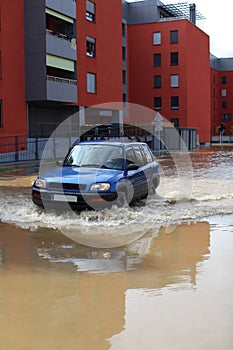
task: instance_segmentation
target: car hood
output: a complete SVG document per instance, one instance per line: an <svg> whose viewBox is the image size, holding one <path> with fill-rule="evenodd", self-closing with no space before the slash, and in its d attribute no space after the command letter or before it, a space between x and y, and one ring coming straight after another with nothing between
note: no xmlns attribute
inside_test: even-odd
<svg viewBox="0 0 233 350"><path fill-rule="evenodd" d="M46 179L47 182L67 183L80 184L84 184L88 185L94 182L107 182L111 180L118 175L123 173L123 171L119 170L110 169L92 168L81 167L71 166L61 167L52 170L40 175L40 177Z"/></svg>

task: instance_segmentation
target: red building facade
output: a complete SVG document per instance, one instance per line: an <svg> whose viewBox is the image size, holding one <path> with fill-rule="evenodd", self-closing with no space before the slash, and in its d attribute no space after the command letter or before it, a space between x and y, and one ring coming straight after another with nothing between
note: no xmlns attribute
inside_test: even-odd
<svg viewBox="0 0 233 350"><path fill-rule="evenodd" d="M188 17L186 12L184 17L179 8L163 4L154 0L147 0L130 4L123 0L62 0L58 2L51 0L40 2L28 0L14 0L7 2L0 0L0 136L15 135L44 136L48 135L69 116L88 107L111 102L126 102L138 104L160 113L176 126L187 128L196 128L201 143L209 143L219 124L224 121L227 134L231 131L233 103L231 95L233 81L231 64L226 65L219 62L211 64L209 54L209 37L193 23L194 13ZM85 122L91 122L92 115L87 115ZM111 115L115 117L114 112L107 117L111 121ZM95 116L99 116L97 110Z"/></svg>
<svg viewBox="0 0 233 350"><path fill-rule="evenodd" d="M27 107L25 93L24 54L24 5L23 1L13 0L9 2L0 0L0 136L19 135L27 133Z"/></svg>
<svg viewBox="0 0 233 350"><path fill-rule="evenodd" d="M219 127L222 123L226 129L224 134L229 136L233 135L233 100L232 96L233 86L233 58L223 58L219 59L212 56L211 65L211 135L219 135Z"/></svg>
<svg viewBox="0 0 233 350"><path fill-rule="evenodd" d="M200 138L200 142L210 142L210 96L209 83L210 79L209 40L208 36L187 20L176 20L174 21L146 24L128 26L128 36L129 48L128 55L129 59L128 63L129 67L129 98L130 102L138 103L154 109L162 114L168 121L173 122L175 126L196 128Z"/></svg>

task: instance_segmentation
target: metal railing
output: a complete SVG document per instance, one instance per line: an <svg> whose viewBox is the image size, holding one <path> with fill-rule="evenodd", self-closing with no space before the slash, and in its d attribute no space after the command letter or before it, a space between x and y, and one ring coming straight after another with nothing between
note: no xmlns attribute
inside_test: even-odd
<svg viewBox="0 0 233 350"><path fill-rule="evenodd" d="M64 83L72 85L77 85L77 80L75 80L64 78L58 77L47 75L46 78L49 82L50 81L61 83Z"/></svg>

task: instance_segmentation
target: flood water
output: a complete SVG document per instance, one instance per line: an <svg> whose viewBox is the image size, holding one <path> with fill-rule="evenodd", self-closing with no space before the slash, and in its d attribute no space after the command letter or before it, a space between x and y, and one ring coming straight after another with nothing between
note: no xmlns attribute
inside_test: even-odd
<svg viewBox="0 0 233 350"><path fill-rule="evenodd" d="M61 214L44 212L33 205L30 199L30 185L35 176L22 173L17 177L7 174L1 177L0 186L0 349L6 350L75 349L151 350L214 349L232 350L233 346L233 270L233 148L216 148L203 149L189 154L189 160L181 154L158 156L162 177L157 196L148 200L145 206L136 206L126 210L116 208L99 212L67 213ZM88 238L89 246L79 244L84 237ZM120 245L129 241L132 243Z"/></svg>

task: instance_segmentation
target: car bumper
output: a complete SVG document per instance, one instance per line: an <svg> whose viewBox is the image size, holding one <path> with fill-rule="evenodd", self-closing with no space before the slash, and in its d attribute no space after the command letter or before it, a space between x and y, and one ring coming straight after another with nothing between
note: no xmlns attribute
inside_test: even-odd
<svg viewBox="0 0 233 350"><path fill-rule="evenodd" d="M42 191L32 188L32 201L37 205L41 207L59 207L63 206L64 208L64 203L69 205L73 209L91 208L106 207L112 205L114 201L117 197L117 192L93 193L88 193L82 192L84 193L62 192L54 192ZM62 198L62 200L59 199Z"/></svg>

